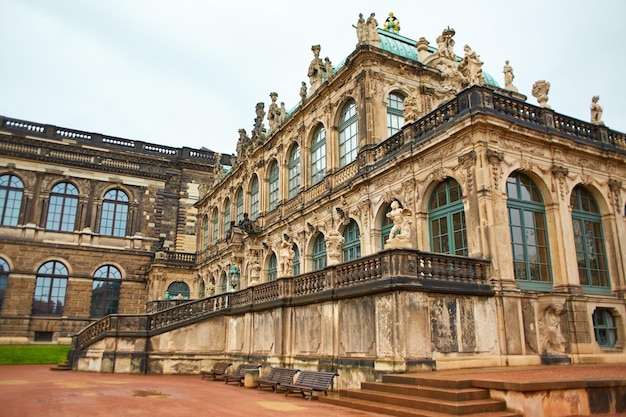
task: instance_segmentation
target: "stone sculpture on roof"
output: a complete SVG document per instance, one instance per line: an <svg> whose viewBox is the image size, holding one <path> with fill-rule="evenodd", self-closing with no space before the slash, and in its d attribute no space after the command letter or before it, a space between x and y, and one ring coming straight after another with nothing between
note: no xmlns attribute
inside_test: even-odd
<svg viewBox="0 0 626 417"><path fill-rule="evenodd" d="M380 46L380 39L377 31L378 23L375 17L375 13L371 13L366 22L366 26L367 36L368 43L374 46Z"/></svg>
<svg viewBox="0 0 626 417"><path fill-rule="evenodd" d="M483 62L479 59L479 55L469 47L469 44L464 46L465 55L460 62L458 66L459 70L467 80L469 85L484 85L485 81L482 72L482 68Z"/></svg>
<svg viewBox="0 0 626 417"><path fill-rule="evenodd" d="M384 23L383 28L388 31L396 33L398 33L400 29L400 21L395 17L393 12L390 12Z"/></svg>
<svg viewBox="0 0 626 417"><path fill-rule="evenodd" d="M544 80L538 80L533 84L532 89L532 94L537 100L540 106L546 108L551 108L547 103L549 99L548 95L550 87L550 83Z"/></svg>
<svg viewBox="0 0 626 417"><path fill-rule="evenodd" d="M265 103L261 102L256 104L255 110L257 117L255 118L255 122L251 140L256 147L262 143L265 138L266 132L265 126L264 128L263 120L265 116L264 104Z"/></svg>
<svg viewBox="0 0 626 417"><path fill-rule="evenodd" d="M510 65L508 60L506 60L503 68L504 78L504 88L510 91L517 92L518 92L518 89L512 83L514 78L513 69Z"/></svg>
<svg viewBox="0 0 626 417"><path fill-rule="evenodd" d="M271 134L275 127L279 124L280 110L276 101L279 95L275 92L271 92L270 95L271 101L272 101L268 109L267 120L268 118L269 127L268 134Z"/></svg>
<svg viewBox="0 0 626 417"><path fill-rule="evenodd" d="M366 44L368 43L368 35L366 26L366 22L364 18L362 13L359 13L359 18L356 26L354 25L352 26L356 29L358 42L356 46Z"/></svg>
<svg viewBox="0 0 626 417"><path fill-rule="evenodd" d="M300 97L301 99L300 104L302 104L306 101L307 95L307 89L306 82L304 81L302 81L300 91Z"/></svg>
<svg viewBox="0 0 626 417"><path fill-rule="evenodd" d="M323 80L323 75L325 72L324 64L322 60L319 56L321 48L320 45L312 45L311 49L314 55L314 57L309 66L308 74L309 78L309 84L314 92L321 84Z"/></svg>
<svg viewBox="0 0 626 417"><path fill-rule="evenodd" d="M442 85L434 86L436 93L444 99L448 99L463 88L468 85L468 79L462 74L457 65L457 60L454 51L454 40L455 30L447 26L437 38L438 50L424 58L423 64L435 68L440 71L442 78ZM418 45L423 49L427 44L427 40L419 40Z"/></svg>
<svg viewBox="0 0 626 417"><path fill-rule="evenodd" d="M600 96L596 95L592 97L592 102L590 107L591 113L591 124L603 126L605 125L603 121L602 120L603 108L598 104L599 98L599 97Z"/></svg>

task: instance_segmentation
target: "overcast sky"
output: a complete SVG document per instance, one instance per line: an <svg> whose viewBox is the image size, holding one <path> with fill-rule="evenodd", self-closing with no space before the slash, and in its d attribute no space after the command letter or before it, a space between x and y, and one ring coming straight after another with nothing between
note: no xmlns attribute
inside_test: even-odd
<svg viewBox="0 0 626 417"><path fill-rule="evenodd" d="M311 45L321 44L321 57L328 57L335 66L354 50L357 40L354 27L360 14L376 13L380 28L390 11L401 21L401 35L417 40L424 36L434 47L436 38L447 25L455 29L456 55L462 55L466 43L482 57L483 69L503 85L502 67L507 58L514 69L514 83L532 105L538 103L531 93L532 83L543 78L551 83L548 104L557 112L589 122L591 97L598 94L604 110L603 119L609 128L626 133L625 93L626 41L626 0L579 0L471 1L464 0L428 1L321 0L306 2L287 0L0 0L0 35L2 54L0 69L0 114L9 117L175 147L207 148L220 153L234 153L240 127L252 132L257 102L270 103L269 93L275 91L289 110L298 103L301 81L308 81L307 72L312 56Z"/></svg>

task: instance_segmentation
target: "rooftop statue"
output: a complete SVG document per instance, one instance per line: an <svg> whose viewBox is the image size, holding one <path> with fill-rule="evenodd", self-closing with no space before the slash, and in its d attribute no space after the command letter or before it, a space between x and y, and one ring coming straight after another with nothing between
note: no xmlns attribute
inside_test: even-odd
<svg viewBox="0 0 626 417"><path fill-rule="evenodd" d="M264 104L265 103L261 102L256 104L255 111L257 116L255 120L254 128L252 134L252 140L254 145L260 145L265 138L266 130L263 123L263 120L265 116Z"/></svg>
<svg viewBox="0 0 626 417"><path fill-rule="evenodd" d="M325 72L324 64L322 60L319 56L321 48L320 45L312 45L311 49L314 55L314 57L309 66L308 74L309 78L309 83L313 91L317 89L321 84L323 80L323 76Z"/></svg>
<svg viewBox="0 0 626 417"><path fill-rule="evenodd" d="M278 94L274 92L271 92L270 95L272 102L269 107L267 117L269 124L269 129L268 134L272 133L272 132L279 123L280 110L276 101L278 97Z"/></svg>
<svg viewBox="0 0 626 417"><path fill-rule="evenodd" d="M352 26L356 29L358 42L357 47L358 45L367 44L368 42L368 35L366 26L366 22L364 18L362 13L359 13L359 18L356 26L354 25Z"/></svg>
<svg viewBox="0 0 626 417"><path fill-rule="evenodd" d="M470 85L482 85L486 83L482 74L482 68L483 62L479 59L479 55L469 47L469 44L464 46L465 55L460 62L458 66L459 71L464 75Z"/></svg>
<svg viewBox="0 0 626 417"><path fill-rule="evenodd" d="M453 38L456 31L448 26L436 39L438 50L424 58L423 64L435 68L439 70L443 78L441 86L435 87L443 97L449 97L466 86L468 81L466 77L462 74L457 65L456 55L454 52L454 46L455 42ZM419 46L423 49L427 43L425 39L418 42Z"/></svg>
<svg viewBox="0 0 626 417"><path fill-rule="evenodd" d="M306 101L307 95L307 89L306 82L304 81L302 81L300 91L300 97L301 99L300 104L302 104Z"/></svg>
<svg viewBox="0 0 626 417"><path fill-rule="evenodd" d="M514 78L513 69L509 64L509 60L506 60L503 68L504 78L504 88L511 91L516 92L518 92L518 90L512 83Z"/></svg>
<svg viewBox="0 0 626 417"><path fill-rule="evenodd" d="M550 87L550 83L544 80L539 80L534 83L532 89L532 94L537 100L540 106L546 108L551 108L547 103L549 99L548 95Z"/></svg>
<svg viewBox="0 0 626 417"><path fill-rule="evenodd" d="M324 61L324 65L325 73L324 71L325 79L326 80L327 80L333 75L334 71L334 69L330 60L329 57L325 57Z"/></svg>
<svg viewBox="0 0 626 417"><path fill-rule="evenodd" d="M366 22L367 36L368 43L375 46L380 46L380 39L377 31L378 23L375 17L375 13L371 13Z"/></svg>
<svg viewBox="0 0 626 417"><path fill-rule="evenodd" d="M600 96L596 95L592 97L592 102L590 107L591 113L591 124L603 126L605 125L603 121L602 120L603 108L598 104L599 98L599 97Z"/></svg>
<svg viewBox="0 0 626 417"><path fill-rule="evenodd" d="M383 28L388 31L396 33L398 33L400 29L400 24L399 20L395 17L393 12L390 12L389 15L385 21Z"/></svg>

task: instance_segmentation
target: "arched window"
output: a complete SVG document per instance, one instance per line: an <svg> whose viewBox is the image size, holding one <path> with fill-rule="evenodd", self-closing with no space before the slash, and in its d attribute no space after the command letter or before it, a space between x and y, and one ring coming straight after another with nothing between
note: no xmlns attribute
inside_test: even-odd
<svg viewBox="0 0 626 417"><path fill-rule="evenodd" d="M314 185L318 183L325 177L326 171L326 138L324 126L319 125L315 131L311 144L311 185Z"/></svg>
<svg viewBox="0 0 626 417"><path fill-rule="evenodd" d="M90 313L90 317L102 317L111 314L117 314L118 312L121 281L122 276L120 271L115 266L109 265L104 265L97 269L94 275L92 289L92 295Z"/></svg>
<svg viewBox="0 0 626 417"><path fill-rule="evenodd" d="M202 224L203 228L203 244L202 249L205 250L208 248L209 242L209 220L208 215L204 215L203 218Z"/></svg>
<svg viewBox="0 0 626 417"><path fill-rule="evenodd" d="M296 276L300 274L300 254L298 246L294 243L292 247L293 251L294 251L293 266L293 275Z"/></svg>
<svg viewBox="0 0 626 417"><path fill-rule="evenodd" d="M277 258L275 253L272 253L269 260L268 267L268 276L267 274L268 281L275 281L277 278Z"/></svg>
<svg viewBox="0 0 626 417"><path fill-rule="evenodd" d="M599 290L605 293L610 287L603 233L602 222L598 207L592 195L584 188L577 186L573 191L570 201L572 208L572 218L575 244L580 284L587 291L593 292Z"/></svg>
<svg viewBox="0 0 626 417"><path fill-rule="evenodd" d="M0 312L1 314L3 302L8 281L9 269L9 265L4 259L0 258Z"/></svg>
<svg viewBox="0 0 626 417"><path fill-rule="evenodd" d="M75 230L76 216L78 201L78 190L73 184L63 182L55 185L51 190L47 217L46 224L46 229L58 231L71 232Z"/></svg>
<svg viewBox="0 0 626 417"><path fill-rule="evenodd" d="M359 258L361 255L360 232L358 225L355 220L352 219L346 227L345 227L343 232L344 242L342 249L342 258L343 262L350 260Z"/></svg>
<svg viewBox="0 0 626 417"><path fill-rule="evenodd" d="M462 201L462 191L460 185L453 179L449 178L437 185L431 196L429 207L429 219L431 242L431 251L439 253L468 256L466 225L464 207Z"/></svg>
<svg viewBox="0 0 626 417"><path fill-rule="evenodd" d="M254 174L250 183L250 209L249 216L251 220L255 220L258 216L259 212L259 186L258 177Z"/></svg>
<svg viewBox="0 0 626 417"><path fill-rule="evenodd" d="M316 271L325 268L327 264L327 255L325 241L323 234L319 234L316 239L314 243L313 251L312 256L312 260L313 266L312 264L313 271Z"/></svg>
<svg viewBox="0 0 626 417"><path fill-rule="evenodd" d="M220 277L220 293L223 293L221 294L227 293L228 287L228 282L226 272L222 272L222 273Z"/></svg>
<svg viewBox="0 0 626 417"><path fill-rule="evenodd" d="M385 245L387 239L389 239L389 235L392 229L394 224L392 220L386 215L391 212L391 205L388 205L385 211L382 219L381 230L381 241L382 239L381 248L384 249Z"/></svg>
<svg viewBox="0 0 626 417"><path fill-rule="evenodd" d="M0 176L0 225L5 226L17 226L22 202L24 185L22 181L16 176L8 174Z"/></svg>
<svg viewBox="0 0 626 417"><path fill-rule="evenodd" d="M300 188L300 149L298 145L294 145L291 150L289 154L288 165L288 198L290 199L294 197L299 194Z"/></svg>
<svg viewBox="0 0 626 417"><path fill-rule="evenodd" d="M401 128L404 124L404 108L403 106L404 96L394 92L388 95L387 120L388 118L388 137L390 137L401 130Z"/></svg>
<svg viewBox="0 0 626 417"><path fill-rule="evenodd" d="M68 270L61 262L55 261L51 261L42 265L37 272L35 289L32 310L32 315L57 315L59 316L63 314L68 277Z"/></svg>
<svg viewBox="0 0 626 417"><path fill-rule="evenodd" d="M219 238L219 216L218 209L214 207L213 214L213 223L212 242L213 244L217 243L217 242Z"/></svg>
<svg viewBox="0 0 626 417"><path fill-rule="evenodd" d="M189 286L185 282L177 281L172 283L168 286L167 293L170 299L189 299L190 293Z"/></svg>
<svg viewBox="0 0 626 417"><path fill-rule="evenodd" d="M341 168L353 162L356 158L358 150L358 119L356 109L356 104L353 99L344 106L341 114L338 128L339 132L338 140L339 150L339 167Z"/></svg>
<svg viewBox="0 0 626 417"><path fill-rule="evenodd" d="M269 197L268 202L268 211L272 211L278 206L279 196L279 172L278 163L274 160L270 163L269 174L269 188L268 193Z"/></svg>
<svg viewBox="0 0 626 417"><path fill-rule="evenodd" d="M223 230L224 236L222 237L227 237L229 233L230 229L231 217L231 208L230 199L226 198L224 202L223 209Z"/></svg>
<svg viewBox="0 0 626 417"><path fill-rule="evenodd" d="M236 197L236 217L235 221L237 224L242 220L243 220L244 207L243 196L243 191L241 187L237 190Z"/></svg>
<svg viewBox="0 0 626 417"><path fill-rule="evenodd" d="M206 285L203 279L200 281L199 294L199 298L205 298L206 296Z"/></svg>
<svg viewBox="0 0 626 417"><path fill-rule="evenodd" d="M552 282L544 204L539 189L530 178L520 173L513 173L507 180L506 188L508 196L507 205L509 220L515 278L522 289L550 290Z"/></svg>
<svg viewBox="0 0 626 417"><path fill-rule="evenodd" d="M592 315L595 338L598 344L603 348L613 348L617 342L618 338L616 320L610 309L604 308L596 308Z"/></svg>
<svg viewBox="0 0 626 417"><path fill-rule="evenodd" d="M129 208L129 199L126 193L118 189L111 189L104 196L102 210L102 216L100 226L100 234L108 236L123 237L126 235L127 220Z"/></svg>

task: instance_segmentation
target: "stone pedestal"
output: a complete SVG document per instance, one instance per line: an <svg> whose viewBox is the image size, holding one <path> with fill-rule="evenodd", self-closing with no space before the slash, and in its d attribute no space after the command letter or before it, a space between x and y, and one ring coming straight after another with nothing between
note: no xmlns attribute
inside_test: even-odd
<svg viewBox="0 0 626 417"><path fill-rule="evenodd" d="M541 355L541 364L544 365L570 365L572 362L571 358L566 355L549 355L543 354L545 355Z"/></svg>
<svg viewBox="0 0 626 417"><path fill-rule="evenodd" d="M247 369L245 370L244 383L244 387L247 388L256 388L257 384L254 383L254 379L258 378L259 376L259 369L255 368L256 369Z"/></svg>

